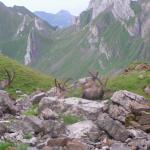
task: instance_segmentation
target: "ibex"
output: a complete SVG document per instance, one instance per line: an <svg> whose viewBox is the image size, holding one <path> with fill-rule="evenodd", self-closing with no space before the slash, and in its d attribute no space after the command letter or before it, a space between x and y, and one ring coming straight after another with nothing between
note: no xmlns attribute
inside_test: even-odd
<svg viewBox="0 0 150 150"><path fill-rule="evenodd" d="M54 96L58 97L59 98L65 98L68 91L67 83L70 79L65 80L67 81L60 82L56 80L58 79L55 79L55 85Z"/></svg>
<svg viewBox="0 0 150 150"><path fill-rule="evenodd" d="M0 90L4 90L6 88L10 86L13 81L15 77L15 72L10 73L7 69L4 69L5 73L6 73L7 79L5 79L1 81L0 82Z"/></svg>
<svg viewBox="0 0 150 150"><path fill-rule="evenodd" d="M102 99L104 95L106 88L107 80L105 80L105 82L101 80L100 76L99 78L99 74L98 72L94 73L90 72L89 73L91 77L92 78L88 78L84 84L82 86L83 90L83 94L82 97L86 99L93 100L95 100Z"/></svg>

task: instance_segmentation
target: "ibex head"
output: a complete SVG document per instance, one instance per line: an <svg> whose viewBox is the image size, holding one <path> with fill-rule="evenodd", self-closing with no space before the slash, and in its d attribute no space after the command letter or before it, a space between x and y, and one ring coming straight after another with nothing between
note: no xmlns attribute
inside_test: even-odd
<svg viewBox="0 0 150 150"><path fill-rule="evenodd" d="M14 70L11 74L10 72L11 71L9 71L5 68L4 70L6 75L6 79L5 79L1 81L0 82L0 90L4 90L6 88L10 86L13 81L15 77L15 73Z"/></svg>
<svg viewBox="0 0 150 150"><path fill-rule="evenodd" d="M58 97L59 98L65 98L66 93L68 90L67 83L68 83L70 79L66 79L65 81L59 82L56 78L54 82L55 82L55 87L56 89L54 95Z"/></svg>
<svg viewBox="0 0 150 150"><path fill-rule="evenodd" d="M99 86L102 86L104 89L107 83L108 79L107 77L104 82L104 79L103 81L100 75L99 76L99 72L93 72L89 71L89 73L91 77L94 82L99 81L97 82L101 85Z"/></svg>

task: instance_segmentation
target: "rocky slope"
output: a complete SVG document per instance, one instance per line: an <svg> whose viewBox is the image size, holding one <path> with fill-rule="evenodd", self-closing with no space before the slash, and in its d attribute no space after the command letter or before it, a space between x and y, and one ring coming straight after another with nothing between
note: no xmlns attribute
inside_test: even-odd
<svg viewBox="0 0 150 150"><path fill-rule="evenodd" d="M34 14L38 16L42 19L46 21L51 25L56 26L60 28L65 28L71 26L73 24L74 16L70 14L70 12L63 10L59 11L59 12L55 14L49 13L38 11L34 12Z"/></svg>
<svg viewBox="0 0 150 150"><path fill-rule="evenodd" d="M10 99L6 92L0 90L0 107L0 113L1 117L0 122L0 145L5 145L5 141L9 141L16 144L8 144L4 150L12 148L16 150L19 144L21 143L25 145L27 150L31 149L38 150L52 150L56 149L75 150L104 150L108 149L113 150L148 150L150 147L150 135L149 137L150 128L149 123L150 113L147 112L150 108L149 102L145 100L142 96L131 93L127 91L118 91L112 96L111 100L99 101L95 101L78 98L74 98L60 99L56 97L52 97L48 92L33 93L32 95L28 96L24 99L20 99L15 103ZM74 118L80 118L74 122L70 121L71 116ZM66 116L68 118L66 122L65 120Z"/></svg>

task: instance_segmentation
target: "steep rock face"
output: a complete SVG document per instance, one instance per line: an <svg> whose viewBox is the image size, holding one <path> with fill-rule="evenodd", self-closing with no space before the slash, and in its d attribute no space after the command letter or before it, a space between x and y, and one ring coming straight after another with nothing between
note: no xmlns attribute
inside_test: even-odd
<svg viewBox="0 0 150 150"><path fill-rule="evenodd" d="M134 17L134 11L131 9L130 4L132 0L91 0L89 7L90 10L92 7L93 11L92 19L95 19L99 14L107 9L111 9L113 13L113 14L117 19L122 20L127 20L131 17Z"/></svg>
<svg viewBox="0 0 150 150"><path fill-rule="evenodd" d="M27 44L26 53L24 57L24 64L26 65L30 65L31 64L33 59L35 59L37 51L37 46L35 38L34 31L31 31L29 34Z"/></svg>
<svg viewBox="0 0 150 150"><path fill-rule="evenodd" d="M46 45L45 41L49 40L50 39L50 35L54 28L36 16L31 12L27 9L25 7L15 6L11 8L10 7L6 7L3 3L0 3L0 48L2 53L7 55L25 64L26 65L33 65L31 64L35 61L34 60L38 59L37 55Z"/></svg>
<svg viewBox="0 0 150 150"><path fill-rule="evenodd" d="M142 37L148 36L146 35L149 33L150 29L150 12L149 14L150 10L150 2L146 1L142 1L144 2L141 2L142 11L141 16L141 26L142 24L141 33Z"/></svg>
<svg viewBox="0 0 150 150"><path fill-rule="evenodd" d="M128 31L131 36L133 36L141 34L142 37L144 38L147 32L150 28L149 29L150 21L150 17L149 13L150 9L150 4L148 1L134 0L91 0L90 4L88 9L92 9L92 20L93 20L97 17L103 12L107 10L110 10L115 18L121 22L125 27Z"/></svg>

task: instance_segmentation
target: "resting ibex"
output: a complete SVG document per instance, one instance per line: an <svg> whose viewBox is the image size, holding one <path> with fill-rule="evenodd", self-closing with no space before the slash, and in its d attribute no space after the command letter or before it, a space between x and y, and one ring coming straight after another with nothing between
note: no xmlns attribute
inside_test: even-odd
<svg viewBox="0 0 150 150"><path fill-rule="evenodd" d="M4 69L5 73L6 73L7 79L5 79L1 81L0 82L0 90L4 90L6 88L10 86L13 81L15 76L15 72L10 73L7 69Z"/></svg>
<svg viewBox="0 0 150 150"><path fill-rule="evenodd" d="M82 85L83 91L83 95L82 97L86 99L93 100L95 100L102 99L104 95L106 88L107 80L105 80L105 82L101 80L100 76L99 78L99 74L98 72L94 73L90 72L89 73L91 77L92 78L88 78L84 84Z"/></svg>
<svg viewBox="0 0 150 150"><path fill-rule="evenodd" d="M58 97L59 98L65 98L68 91L67 83L70 79L65 80L67 81L60 82L55 79L55 87L54 96Z"/></svg>

